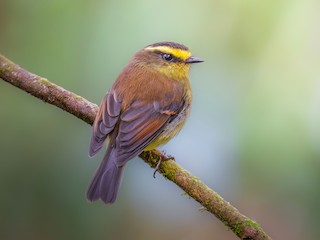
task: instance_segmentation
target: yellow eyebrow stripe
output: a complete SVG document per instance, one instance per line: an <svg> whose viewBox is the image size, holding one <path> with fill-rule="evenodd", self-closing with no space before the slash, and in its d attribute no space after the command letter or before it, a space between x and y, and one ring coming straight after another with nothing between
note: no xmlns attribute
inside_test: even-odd
<svg viewBox="0 0 320 240"><path fill-rule="evenodd" d="M176 48L174 48L167 46L158 46L152 47L154 46L150 46L144 49L154 51L159 51L164 53L173 55L175 57L183 60L184 61L188 59L191 55L191 52L189 51Z"/></svg>

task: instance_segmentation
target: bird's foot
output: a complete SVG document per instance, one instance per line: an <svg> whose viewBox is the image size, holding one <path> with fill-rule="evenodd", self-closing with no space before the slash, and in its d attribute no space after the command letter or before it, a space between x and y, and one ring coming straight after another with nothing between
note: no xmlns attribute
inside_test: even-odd
<svg viewBox="0 0 320 240"><path fill-rule="evenodd" d="M175 161L174 157L170 156L172 155L165 156L167 155L163 152L162 151L163 155L164 156L160 156L160 158L155 168L155 170L153 174L153 177L156 178L156 173L159 169L161 163L164 161L172 160Z"/></svg>

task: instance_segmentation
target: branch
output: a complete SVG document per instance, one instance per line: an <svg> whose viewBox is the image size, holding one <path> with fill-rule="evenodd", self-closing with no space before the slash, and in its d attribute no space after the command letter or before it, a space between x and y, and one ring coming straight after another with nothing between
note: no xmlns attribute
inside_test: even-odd
<svg viewBox="0 0 320 240"><path fill-rule="evenodd" d="M169 160L164 162L160 166L159 171L163 176L176 184L192 198L201 204L205 209L213 214L236 234L240 239L251 240L272 240L261 228L258 224L249 218L243 215L234 207L214 191L207 186L199 179L194 176L174 161ZM98 109L98 106L81 97L57 85L50 82L46 79L29 72L4 57L0 54L0 78L16 87L21 89L38 98L46 102L56 106L73 115L91 125L92 125ZM141 158L154 169L161 157L165 157L159 151L153 150L154 151L144 152L138 156Z"/></svg>

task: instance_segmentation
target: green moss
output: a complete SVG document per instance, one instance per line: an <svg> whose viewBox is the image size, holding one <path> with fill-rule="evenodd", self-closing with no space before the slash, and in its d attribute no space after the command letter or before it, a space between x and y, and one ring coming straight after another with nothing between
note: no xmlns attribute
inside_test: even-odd
<svg viewBox="0 0 320 240"><path fill-rule="evenodd" d="M177 169L177 167L171 164L165 163L167 162L163 162L161 165L161 168L163 172L163 175L169 179L173 181L175 181Z"/></svg>
<svg viewBox="0 0 320 240"><path fill-rule="evenodd" d="M10 67L6 65L2 66L1 64L0 67L0 76L4 74L10 73L11 71Z"/></svg>
<svg viewBox="0 0 320 240"><path fill-rule="evenodd" d="M208 209L211 205L212 207L212 202L215 200L212 198L210 198L204 202L203 203L202 205Z"/></svg>
<svg viewBox="0 0 320 240"><path fill-rule="evenodd" d="M145 153L147 154L147 158L150 163L151 163L153 168L155 168L157 164L160 159L160 157L151 151L146 151Z"/></svg>
<svg viewBox="0 0 320 240"><path fill-rule="evenodd" d="M200 183L201 181L198 177L192 176L192 181L196 183Z"/></svg>
<svg viewBox="0 0 320 240"><path fill-rule="evenodd" d="M75 99L79 100L83 100L83 97L82 97L78 95L75 94L73 95Z"/></svg>
<svg viewBox="0 0 320 240"><path fill-rule="evenodd" d="M247 227L249 227L253 229L257 229L257 231L260 227L257 223L252 220L248 219L246 219L246 220L240 223L236 224L232 226L231 225L231 229L237 236L241 237L241 236L243 233L243 229Z"/></svg>
<svg viewBox="0 0 320 240"><path fill-rule="evenodd" d="M48 87L48 86L52 86L52 83L46 79L38 76L37 79L37 81L41 82L41 84L42 84Z"/></svg>
<svg viewBox="0 0 320 240"><path fill-rule="evenodd" d="M235 226L234 224L231 228L234 233L238 236L240 236L242 232L242 224L236 224Z"/></svg>
<svg viewBox="0 0 320 240"><path fill-rule="evenodd" d="M246 226L250 226L252 228L257 229L261 227L254 221L249 219L247 219L244 224Z"/></svg>

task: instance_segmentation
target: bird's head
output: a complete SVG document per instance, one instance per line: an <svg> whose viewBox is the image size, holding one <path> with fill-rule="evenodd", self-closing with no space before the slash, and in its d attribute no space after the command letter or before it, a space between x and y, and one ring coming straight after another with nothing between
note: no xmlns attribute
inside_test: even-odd
<svg viewBox="0 0 320 240"><path fill-rule="evenodd" d="M189 71L191 64L203 62L203 60L197 57L193 56L187 47L181 44L173 42L159 42L147 46L138 52L134 57L135 61L144 66L148 66L161 73L167 76L176 80L185 79L189 77Z"/></svg>

